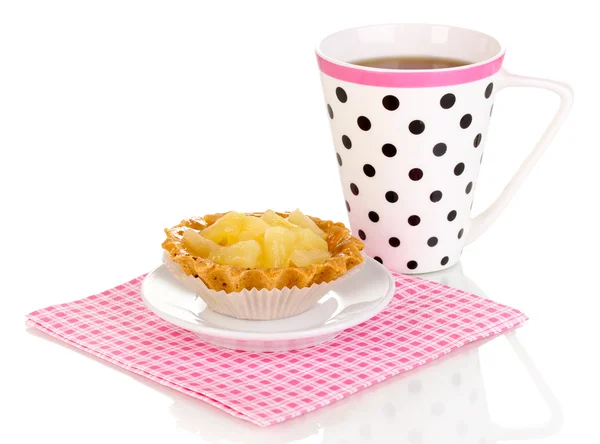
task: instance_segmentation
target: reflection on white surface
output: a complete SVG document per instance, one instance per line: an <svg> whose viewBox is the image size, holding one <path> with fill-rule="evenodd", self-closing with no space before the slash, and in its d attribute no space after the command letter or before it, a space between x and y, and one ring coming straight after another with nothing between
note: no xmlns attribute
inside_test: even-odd
<svg viewBox="0 0 600 444"><path fill-rule="evenodd" d="M520 342L514 331L496 341L508 340L514 352L499 358L507 360L514 358L515 364L524 366L529 376L525 384L532 384L544 401L550 414L549 420L539 425L520 428L500 427L490 417L479 352L480 344L471 344L431 363L363 390L336 403L284 423L264 428L233 417L205 403L137 375L132 374L92 356L99 364L108 365L172 399L169 411L174 418L175 426L196 436L198 444L324 444L384 443L415 444L490 444L498 442L539 439L557 433L562 425L562 416L559 404ZM483 296L485 295L462 271L458 265L445 271L420 276ZM31 328L29 333L53 342L59 341ZM523 382L511 381L505 385L512 390L522 387ZM531 402L518 398L511 402Z"/></svg>
<svg viewBox="0 0 600 444"><path fill-rule="evenodd" d="M174 393L175 402L170 409L179 427L198 435L202 442L219 444L242 443L253 444L282 443L333 443L338 444L371 443L441 444L464 443L482 444L511 440L538 439L556 432L562 425L561 408L517 338L515 332L506 335L515 352L515 356L526 368L531 379L551 412L550 421L537 427L516 430L495 426L489 415L479 356L478 344L473 344L418 369L395 377L360 392L332 405L275 426L260 428L241 420L236 419L186 396ZM480 295L486 296L472 281L463 274L460 264L447 270L422 276L427 279L436 281Z"/></svg>

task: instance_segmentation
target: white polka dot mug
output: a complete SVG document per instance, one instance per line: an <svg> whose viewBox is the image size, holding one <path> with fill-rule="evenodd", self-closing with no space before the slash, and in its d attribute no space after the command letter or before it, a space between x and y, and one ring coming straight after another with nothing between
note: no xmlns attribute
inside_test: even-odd
<svg viewBox="0 0 600 444"><path fill-rule="evenodd" d="M317 57L346 204L353 233L363 240L368 254L392 270L404 273L430 272L452 266L459 260L463 247L478 238L494 221L510 200L550 142L570 110L573 98L572 90L567 85L547 80L511 75L501 68L505 52L498 41L487 35L467 29L437 25L415 24L369 26L345 30L326 37L317 47ZM544 88L557 93L562 101L553 121L499 198L483 214L471 219L470 211L496 93L509 85ZM392 56L423 56L466 60L469 64L450 68L422 70L382 69L352 64L357 61Z"/></svg>

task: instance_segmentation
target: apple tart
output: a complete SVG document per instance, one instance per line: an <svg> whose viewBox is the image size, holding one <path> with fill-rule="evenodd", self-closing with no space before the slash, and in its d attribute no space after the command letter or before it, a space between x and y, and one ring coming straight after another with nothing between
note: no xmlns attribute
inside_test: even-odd
<svg viewBox="0 0 600 444"><path fill-rule="evenodd" d="M343 224L307 216L298 210L288 213L277 213L270 210L263 213L248 213L230 212L190 218L165 231L166 239L163 243L165 263L173 273L188 283L207 303L210 307L222 313L246 319L273 319L290 316L306 310L329 290L329 285L363 262L363 243L352 235ZM289 301L290 293L303 293L312 295L303 302L297 299ZM256 304L248 304L250 292L254 294ZM258 310L256 303L267 308ZM238 309L244 304L248 310Z"/></svg>

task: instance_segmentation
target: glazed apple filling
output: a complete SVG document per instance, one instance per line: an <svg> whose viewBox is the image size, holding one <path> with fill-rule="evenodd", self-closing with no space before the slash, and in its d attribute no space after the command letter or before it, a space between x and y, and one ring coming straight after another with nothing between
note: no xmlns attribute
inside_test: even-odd
<svg viewBox="0 0 600 444"><path fill-rule="evenodd" d="M294 266L299 267L306 267L313 264L321 264L331 257L325 237L325 232L318 227L315 222L299 210L295 210L285 218L270 210L259 217L236 212L229 212L205 229L198 231L190 228L183 233L183 243L188 253L194 256L210 260L218 264L236 266L247 268L270 268Z"/></svg>

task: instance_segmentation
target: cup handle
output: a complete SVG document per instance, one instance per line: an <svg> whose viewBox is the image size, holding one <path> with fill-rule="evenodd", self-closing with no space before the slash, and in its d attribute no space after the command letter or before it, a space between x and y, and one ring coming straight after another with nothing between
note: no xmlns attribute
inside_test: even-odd
<svg viewBox="0 0 600 444"><path fill-rule="evenodd" d="M499 78L495 82L499 91L507 87L530 87L547 89L559 95L561 102L558 110L552 121L543 134L532 151L496 200L484 211L472 219L466 242L467 245L473 242L488 229L506 207L535 165L554 137L570 111L573 101L573 92L570 86L564 83L543 79L513 75L502 69L499 73Z"/></svg>

